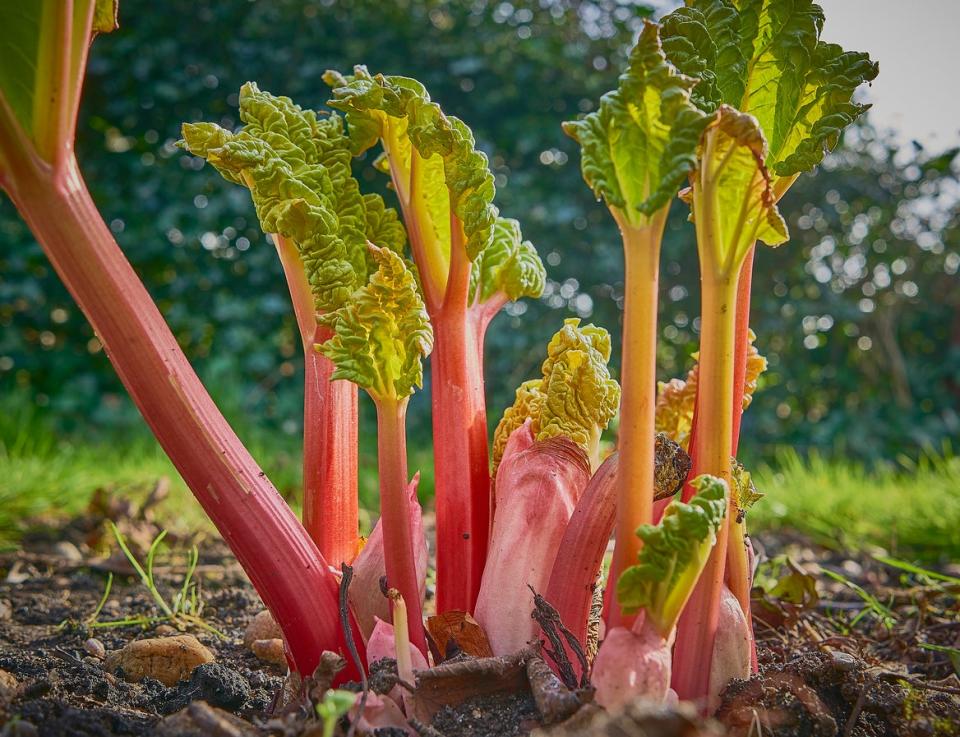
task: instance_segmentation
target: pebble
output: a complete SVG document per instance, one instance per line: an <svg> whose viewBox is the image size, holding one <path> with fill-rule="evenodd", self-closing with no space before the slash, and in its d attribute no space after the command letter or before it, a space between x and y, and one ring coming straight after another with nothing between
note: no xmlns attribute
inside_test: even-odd
<svg viewBox="0 0 960 737"><path fill-rule="evenodd" d="M84 649L90 656L103 660L106 656L106 652L104 644L98 639L94 638L90 638L85 641L84 645Z"/></svg>
<svg viewBox="0 0 960 737"><path fill-rule="evenodd" d="M284 644L282 639L276 638L264 640L255 640L250 646L251 651L262 661L271 663L282 666L286 664L286 657L284 651Z"/></svg>
<svg viewBox="0 0 960 737"><path fill-rule="evenodd" d="M130 682L138 682L146 678L154 678L170 688L180 681L188 679L195 668L201 664L214 661L214 654L191 635L180 635L175 637L152 638L130 642L121 650L107 654L104 666L107 671L112 673L118 669L122 669L124 679Z"/></svg>
<svg viewBox="0 0 960 737"><path fill-rule="evenodd" d="M178 634L178 630L174 627L170 625L166 624L162 624L157 626L154 630L155 634L159 637L163 637L172 636Z"/></svg>
<svg viewBox="0 0 960 737"><path fill-rule="evenodd" d="M257 614L246 627L244 635L244 645L248 648L252 648L253 643L262 640L282 639L282 634L279 627L268 610L264 610Z"/></svg>
<svg viewBox="0 0 960 737"><path fill-rule="evenodd" d="M54 554L68 562L73 563L83 563L84 557L80 550L72 542L66 541L58 541L53 547Z"/></svg>

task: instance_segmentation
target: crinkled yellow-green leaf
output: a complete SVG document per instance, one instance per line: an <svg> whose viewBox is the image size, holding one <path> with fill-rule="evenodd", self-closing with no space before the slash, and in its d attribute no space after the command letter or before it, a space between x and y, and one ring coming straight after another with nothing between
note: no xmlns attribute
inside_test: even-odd
<svg viewBox="0 0 960 737"><path fill-rule="evenodd" d="M297 246L319 311L338 309L354 291L364 285L375 266L366 247L368 242L402 252L404 231L395 212L385 207L379 195L362 195L351 171L352 152L340 116L321 117L294 104L289 98L272 96L248 82L240 90L240 116L244 126L235 134L210 123L184 124L182 145L196 155L204 157L228 180L249 187L263 230L292 239Z"/></svg>
<svg viewBox="0 0 960 737"><path fill-rule="evenodd" d="M788 177L816 166L828 149L835 146L843 129L870 107L851 101L857 87L876 78L879 66L864 53L843 51L839 46L820 41L824 18L822 8L811 0L691 0L663 18L663 47L669 60L683 73L701 80L692 93L694 102L710 113L724 103L756 116L770 146L766 164L777 177Z"/></svg>
<svg viewBox="0 0 960 737"><path fill-rule="evenodd" d="M492 242L477 257L472 263L470 293L477 302L485 302L499 294L512 302L524 297L537 298L543 293L546 277L544 267L533 245L522 237L519 222L513 219L498 217L494 227Z"/></svg>
<svg viewBox="0 0 960 737"><path fill-rule="evenodd" d="M582 447L593 462L597 460L600 435L617 411L620 397L620 386L610 375L607 365L611 348L609 332L592 324L579 328L580 319L570 318L548 343L547 359L542 364L542 379L525 382L518 390L514 405L506 410L495 432L494 447L494 464L498 463L510 434L528 418L532 420L532 431L537 441L554 437L567 437Z"/></svg>
<svg viewBox="0 0 960 737"><path fill-rule="evenodd" d="M420 234L429 241L427 250L433 258L450 260L450 209L463 224L468 255L473 260L490 242L497 212L492 203L495 190L486 155L476 150L474 138L468 127L456 117L445 115L419 82L405 77L372 75L363 67L357 67L350 77L328 71L324 78L333 88L331 106L346 113L355 154L368 149L379 140L383 144L400 197L410 201L409 207L417 214L420 227L429 231Z"/></svg>
<svg viewBox="0 0 960 737"><path fill-rule="evenodd" d="M371 247L371 253L377 266L368 283L356 291L344 305L337 310L321 316L320 323L332 329L333 336L317 348L335 364L334 379L346 379L365 389L376 400L401 400L407 398L422 382L422 360L432 350L433 336L431 326L413 274L399 255L385 248Z"/></svg>

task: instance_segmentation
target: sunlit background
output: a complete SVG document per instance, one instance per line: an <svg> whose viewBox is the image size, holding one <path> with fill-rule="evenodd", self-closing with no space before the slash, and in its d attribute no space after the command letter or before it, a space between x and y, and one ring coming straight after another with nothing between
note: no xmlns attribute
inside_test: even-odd
<svg viewBox="0 0 960 737"><path fill-rule="evenodd" d="M248 194L175 147L181 122L203 119L236 126L237 90L249 78L306 106L322 107L327 96L322 71L365 62L372 70L411 75L423 80L444 108L467 121L492 161L502 213L518 219L546 262L550 279L542 300L509 306L488 333L487 371L491 422L495 422L519 382L536 374L547 339L567 316L580 316L618 333L623 296L621 248L611 219L581 181L577 147L561 132L560 123L590 109L614 81L645 12L634 4L600 1L491 2L280 0L209 2L178 0L166 3L121 3L121 30L95 42L79 125L79 158L104 217L226 413L286 491L297 486L302 357L276 254L260 232ZM776 468L789 453L818 455L875 468L914 461L927 452L950 455L949 440L960 435L960 237L957 224L960 98L954 93L960 58L953 36L960 25L960 5L950 0L924 0L908 5L887 0L823 0L828 20L823 37L872 54L881 63L880 79L864 94L876 107L815 174L802 177L781 206L793 235L788 245L758 254L754 285L754 328L771 366L745 419L744 457ZM0 440L5 456L59 457L82 444L153 447L94 336L10 204L2 199L0 209ZM680 203L674 205L664 251L659 373L663 380L686 373L697 345L699 298L693 230ZM412 447L429 441L429 407L425 391L414 400L411 419ZM385 186L366 159L356 166L367 187ZM5 475L0 495L22 491ZM428 450L411 465L430 466Z"/></svg>

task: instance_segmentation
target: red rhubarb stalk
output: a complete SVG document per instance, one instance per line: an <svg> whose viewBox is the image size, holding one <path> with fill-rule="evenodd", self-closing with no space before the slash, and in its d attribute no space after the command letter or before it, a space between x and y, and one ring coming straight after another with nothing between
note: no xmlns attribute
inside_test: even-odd
<svg viewBox="0 0 960 737"><path fill-rule="evenodd" d="M72 151L77 111L92 30L107 31L114 27L111 4L48 2L27 5L15 19L22 25L11 38L36 71L36 78L21 80L31 99L10 98L0 86L0 181L43 248L60 278L89 320L119 376L159 442L239 560L283 632L295 671L312 674L324 649L347 654L339 623L337 582L319 551L209 397L147 292L110 233L91 198Z"/></svg>
<svg viewBox="0 0 960 737"><path fill-rule="evenodd" d="M311 674L325 649L348 655L338 623L337 581L309 536L236 436L206 392L140 280L122 254L95 207L72 156L57 171L19 146L5 146L4 155L8 162L23 154L4 174L4 186L46 252L55 269L90 322L124 384L162 446L239 561L282 630L297 672ZM1 114L4 141L16 141L22 134L7 127L8 116Z"/></svg>
<svg viewBox="0 0 960 737"><path fill-rule="evenodd" d="M442 306L426 301L434 328L435 344L432 360L432 404L437 525L437 607L440 612L454 610L473 611L486 560L490 525L490 476L482 359L477 349L484 339L475 332L475 322L468 313L468 296L470 265L463 242L463 225L454 215L451 219L452 242L450 271Z"/></svg>
<svg viewBox="0 0 960 737"><path fill-rule="evenodd" d="M317 326L315 302L298 249L291 239L274 234L273 238L282 264L297 321L304 357L303 498L303 524L326 560L336 567L343 562L351 562L359 549L357 478L358 420L357 387L349 381L331 381L334 365L315 349L330 337L330 330Z"/></svg>
<svg viewBox="0 0 960 737"><path fill-rule="evenodd" d="M380 481L380 501L387 582L389 587L397 589L407 605L409 632L409 639L424 655L427 651L422 616L412 521L413 514L407 493L407 470L405 421L408 398L399 399L377 398L376 402L378 423L378 470Z"/></svg>

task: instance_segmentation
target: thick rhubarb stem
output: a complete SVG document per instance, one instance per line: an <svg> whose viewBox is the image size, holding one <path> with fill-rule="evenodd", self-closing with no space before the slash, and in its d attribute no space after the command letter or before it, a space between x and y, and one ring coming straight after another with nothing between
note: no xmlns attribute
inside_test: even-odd
<svg viewBox="0 0 960 737"><path fill-rule="evenodd" d="M123 382L160 443L231 548L281 628L295 668L301 674L312 674L324 650L336 650L349 657L339 625L337 580L299 522L239 440L208 395L144 287L112 237L92 201L72 155L57 172L24 152L4 180L10 196L45 250L53 266L89 320Z"/></svg>
<svg viewBox="0 0 960 737"><path fill-rule="evenodd" d="M698 220L698 240L701 244L702 302L696 442L692 455L691 478L706 473L722 478L731 484L732 418L735 324L738 271L731 277L718 272L710 258L703 255L712 250L701 230L699 219L709 220L709 212L704 208L696 211L704 213ZM717 630L721 588L723 584L728 541L728 525L722 525L709 560L680 620L674 657L673 686L681 699L700 700L706 697L709 685L709 663L704 663L704 654L712 653ZM732 494L728 513L736 514ZM703 231L709 230L709 224L704 224Z"/></svg>
<svg viewBox="0 0 960 737"><path fill-rule="evenodd" d="M352 561L359 548L357 473L358 463L358 391L356 385L348 381L332 381L333 363L315 349L330 336L329 330L318 327L314 300L297 247L289 238L273 235L287 282L303 346L304 358L303 501L303 524L326 560L336 567Z"/></svg>
<svg viewBox="0 0 960 737"><path fill-rule="evenodd" d="M642 227L630 226L618 217L623 239L625 260L625 294L621 381L622 393L620 413L618 495L615 549L611 566L611 581L616 581L623 570L636 563L642 542L634 532L640 525L652 523L654 487L657 316L660 246L667 212L666 208L656 214L649 225ZM611 606L608 613L608 626L629 626L633 619L622 614L619 606Z"/></svg>
<svg viewBox="0 0 960 737"><path fill-rule="evenodd" d="M407 605L410 641L425 655L427 651L420 601L412 520L413 511L407 496L407 471L405 422L408 399L396 400L382 398L376 400L378 423L378 463L381 516L387 583L389 587L397 589Z"/></svg>
<svg viewBox="0 0 960 737"><path fill-rule="evenodd" d="M431 359L437 549L437 606L439 613L455 610L472 612L478 595L487 553L490 524L490 475L482 360L478 350L483 338L476 334L479 326L468 310L468 296L470 265L463 243L463 225L457 218L451 217L453 237L450 270L443 306L438 309L426 303L434 328L435 344Z"/></svg>

